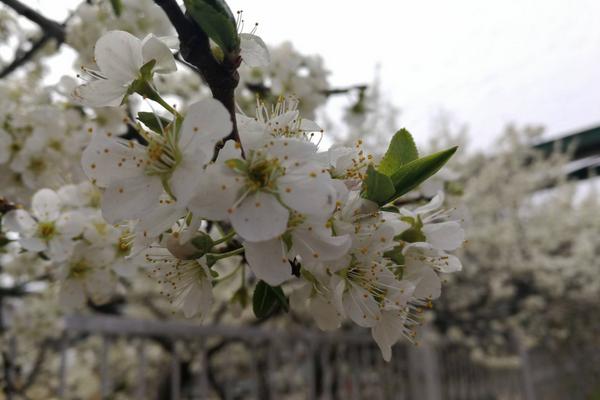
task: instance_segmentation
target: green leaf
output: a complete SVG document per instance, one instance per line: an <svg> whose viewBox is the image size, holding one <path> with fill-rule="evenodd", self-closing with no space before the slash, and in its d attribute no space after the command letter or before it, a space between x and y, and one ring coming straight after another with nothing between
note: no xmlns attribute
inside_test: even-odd
<svg viewBox="0 0 600 400"><path fill-rule="evenodd" d="M363 182L363 197L367 199L375 202L381 205L385 204L387 200L394 195L395 191L394 185L391 178L375 170L374 166L369 164L367 171L367 175Z"/></svg>
<svg viewBox="0 0 600 400"><path fill-rule="evenodd" d="M379 166L378 171L388 176L392 176L399 168L408 163L418 159L418 152L411 134L405 129L401 129L394 135L384 156Z"/></svg>
<svg viewBox="0 0 600 400"><path fill-rule="evenodd" d="M137 117L138 120L154 131L160 133L164 130L164 128L172 122L151 112L138 112ZM160 128L162 123L162 129Z"/></svg>
<svg viewBox="0 0 600 400"><path fill-rule="evenodd" d="M234 53L239 52L240 40L237 31L236 21L227 3L223 0L185 0L184 2L187 10L192 17L206 34L226 53Z"/></svg>
<svg viewBox="0 0 600 400"><path fill-rule="evenodd" d="M395 194L388 201L392 201L413 189L432 176L441 169L456 151L458 147L452 147L452 148L432 154L410 162L400 167L391 177L395 190Z"/></svg>
<svg viewBox="0 0 600 400"><path fill-rule="evenodd" d="M256 286L253 296L253 312L257 318L266 318L280 308L284 309L287 313L289 309L289 303L280 286L273 287L261 280Z"/></svg>
<svg viewBox="0 0 600 400"><path fill-rule="evenodd" d="M114 14L118 17L122 14L123 9L123 5L122 0L110 0L111 5L113 9Z"/></svg>

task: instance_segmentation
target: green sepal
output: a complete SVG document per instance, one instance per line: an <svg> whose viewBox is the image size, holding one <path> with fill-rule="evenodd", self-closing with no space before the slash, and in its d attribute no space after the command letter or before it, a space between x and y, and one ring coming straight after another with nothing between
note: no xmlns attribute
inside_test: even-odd
<svg viewBox="0 0 600 400"><path fill-rule="evenodd" d="M211 237L207 234L202 232L198 232L200 233L190 241L194 247L198 250L198 254L203 255L210 252L214 246L214 242Z"/></svg>
<svg viewBox="0 0 600 400"><path fill-rule="evenodd" d="M172 122L167 119L157 115L152 112L138 112L137 119L148 127L152 130L158 133L162 133L164 129Z"/></svg>
<svg viewBox="0 0 600 400"><path fill-rule="evenodd" d="M236 21L230 8L224 0L185 0L184 2L188 12L205 33L227 54L234 53L239 53L240 47L240 40L237 31Z"/></svg>
<svg viewBox="0 0 600 400"><path fill-rule="evenodd" d="M289 309L289 302L280 286L274 287L269 285L265 282L261 280L257 284L253 294L253 312L257 318L265 318L271 315L277 310L282 309L287 312Z"/></svg>
<svg viewBox="0 0 600 400"><path fill-rule="evenodd" d="M391 178L375 170L372 164L367 167L367 175L363 182L363 197L380 205L387 203L387 200L393 196L395 192L395 189Z"/></svg>
<svg viewBox="0 0 600 400"><path fill-rule="evenodd" d="M394 248L388 251L387 251L382 255L387 258L388 258L398 265L403 265L405 264L405 260L404 256L402 253L403 246L395 246Z"/></svg>
<svg viewBox="0 0 600 400"><path fill-rule="evenodd" d="M418 159L418 151L411 134L405 129L400 129L393 137L384 156L379 164L378 171L388 176L392 176L397 171L404 165Z"/></svg>
<svg viewBox="0 0 600 400"><path fill-rule="evenodd" d="M244 173L242 172L247 172L248 166L247 168L247 164L244 160L238 159L230 159L225 161L225 165L226 165L233 170L234 170Z"/></svg>

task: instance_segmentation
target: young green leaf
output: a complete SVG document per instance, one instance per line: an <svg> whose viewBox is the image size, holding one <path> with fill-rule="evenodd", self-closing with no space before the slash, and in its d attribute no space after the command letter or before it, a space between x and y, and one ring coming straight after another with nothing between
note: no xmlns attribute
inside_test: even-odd
<svg viewBox="0 0 600 400"><path fill-rule="evenodd" d="M452 156L456 151L458 147L452 147L452 148L432 154L410 162L400 167L391 177L395 190L394 196L387 201L391 201L399 197L413 189L440 170Z"/></svg>
<svg viewBox="0 0 600 400"><path fill-rule="evenodd" d="M391 176L402 166L417 159L418 157L418 152L411 134L405 129L401 129L394 135L384 156L379 166L378 171L388 176Z"/></svg>
<svg viewBox="0 0 600 400"><path fill-rule="evenodd" d="M232 53L239 52L240 40L237 31L236 21L227 3L223 0L185 0L184 2L187 10L192 17L209 37L222 49L224 53Z"/></svg>
<svg viewBox="0 0 600 400"><path fill-rule="evenodd" d="M170 121L151 112L138 112L137 119L148 127L152 130L159 133L163 131L166 126L170 124Z"/></svg>
<svg viewBox="0 0 600 400"><path fill-rule="evenodd" d="M287 313L289 309L289 303L280 286L273 287L261 280L256 286L253 296L253 312L257 318L265 318L267 317L280 308L284 309Z"/></svg>
<svg viewBox="0 0 600 400"><path fill-rule="evenodd" d="M367 199L375 202L381 205L385 204L389 198L390 198L394 195L395 191L394 185L391 178L375 170L374 166L369 164L367 171L367 175L363 182L363 197Z"/></svg>
<svg viewBox="0 0 600 400"><path fill-rule="evenodd" d="M114 14L118 17L122 14L123 9L123 5L122 0L110 0L110 3L113 9Z"/></svg>

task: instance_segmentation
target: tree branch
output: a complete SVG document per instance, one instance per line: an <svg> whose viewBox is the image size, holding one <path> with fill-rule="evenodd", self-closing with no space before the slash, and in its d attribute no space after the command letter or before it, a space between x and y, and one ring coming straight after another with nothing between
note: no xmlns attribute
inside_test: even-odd
<svg viewBox="0 0 600 400"><path fill-rule="evenodd" d="M66 22L62 24L47 18L31 8L17 0L0 0L0 2L5 4L21 15L40 26L43 32L42 36L33 42L31 48L21 54L17 53L14 60L0 72L0 79L4 78L32 59L35 54L51 39L55 39L58 45L63 43L66 36L64 26Z"/></svg>
<svg viewBox="0 0 600 400"><path fill-rule="evenodd" d="M220 64L213 56L208 36L189 16L185 14L175 0L153 0L157 5L163 9L177 32L180 43L180 53L184 60L197 70L211 90L213 97L222 103L228 111L233 125L232 132L225 140L232 139L239 142L239 135L235 116L236 112L235 107L234 92L239 82L239 75L237 71L241 61L239 56L233 60L226 58Z"/></svg>
<svg viewBox="0 0 600 400"><path fill-rule="evenodd" d="M60 43L64 42L65 36L64 27L58 23L45 17L33 9L17 0L0 0L3 3L10 7L18 13L41 27L45 33L54 38Z"/></svg>
<svg viewBox="0 0 600 400"><path fill-rule="evenodd" d="M0 72L0 79L4 78L9 75L21 66L25 64L32 59L36 52L40 50L53 37L47 34L45 34L34 42L29 50L21 54L16 56L14 60L1 71Z"/></svg>

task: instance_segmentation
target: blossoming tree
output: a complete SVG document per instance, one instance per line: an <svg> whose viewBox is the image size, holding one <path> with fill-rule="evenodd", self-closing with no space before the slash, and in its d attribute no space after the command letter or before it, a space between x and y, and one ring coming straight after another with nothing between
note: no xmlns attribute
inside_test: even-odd
<svg viewBox="0 0 600 400"><path fill-rule="evenodd" d="M241 14L236 18L223 0L185 0L185 10L175 0L142 0L83 2L64 25L51 22L25 5L13 0L3 2L43 27L48 37L39 47L54 39L75 49L80 73L64 76L57 85L43 84L44 57L26 66L29 72L1 83L0 167L2 171L2 297L13 316L1 324L3 330L16 328L34 312L55 303L61 307L39 319L55 327L59 313L101 311L146 294L145 301L153 302L159 292L186 316L210 319L217 301L239 311L250 304L256 318L263 319L291 308L312 316L321 330L335 330L348 323L369 329L385 360L391 359L391 347L403 336L414 342L422 311L441 295L441 275L461 271L461 261L451 253L462 245L464 234L460 221L444 210L442 192L414 202L411 193L434 174L452 157L457 147L421 156L408 130L389 132L387 151L370 155L359 141L349 147L318 148L325 131L312 119L329 94L325 71L319 58L301 56L288 43L270 52L255 31L244 33ZM18 30L18 16L3 10L2 18ZM363 97L364 87L355 88Z"/></svg>

